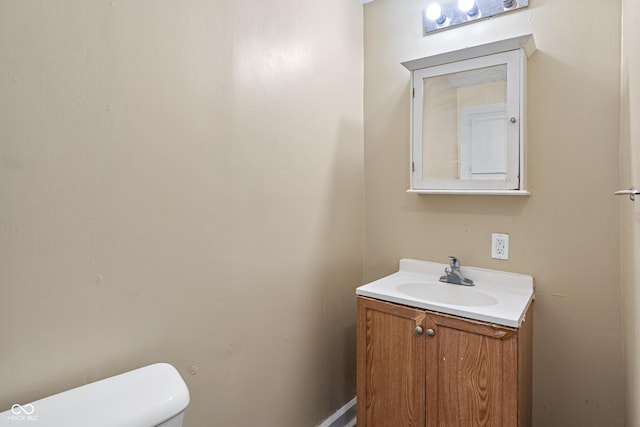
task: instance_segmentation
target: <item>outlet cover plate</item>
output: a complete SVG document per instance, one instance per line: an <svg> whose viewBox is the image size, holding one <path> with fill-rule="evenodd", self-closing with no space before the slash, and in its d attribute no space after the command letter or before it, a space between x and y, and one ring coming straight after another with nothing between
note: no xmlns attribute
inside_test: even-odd
<svg viewBox="0 0 640 427"><path fill-rule="evenodd" d="M509 235L504 233L492 233L491 257L495 259L508 260L509 258Z"/></svg>

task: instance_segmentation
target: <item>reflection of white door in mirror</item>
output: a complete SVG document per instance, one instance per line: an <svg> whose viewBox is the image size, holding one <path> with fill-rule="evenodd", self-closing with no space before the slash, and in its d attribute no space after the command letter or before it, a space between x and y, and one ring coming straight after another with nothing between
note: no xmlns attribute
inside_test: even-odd
<svg viewBox="0 0 640 427"><path fill-rule="evenodd" d="M412 98L411 109L411 157L410 192L421 193L514 195L529 195L525 182L526 63L528 56L536 50L532 35L528 35L405 62L402 64L411 71Z"/></svg>
<svg viewBox="0 0 640 427"><path fill-rule="evenodd" d="M494 103L461 107L460 112L459 132L460 144L460 168L459 177L463 180L506 180L507 146L507 131L506 127L507 115L505 103Z"/></svg>

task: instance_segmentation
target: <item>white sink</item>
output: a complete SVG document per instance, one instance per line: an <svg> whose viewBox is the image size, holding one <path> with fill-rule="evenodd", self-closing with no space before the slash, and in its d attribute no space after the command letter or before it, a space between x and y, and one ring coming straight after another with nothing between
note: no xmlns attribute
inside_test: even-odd
<svg viewBox="0 0 640 427"><path fill-rule="evenodd" d="M429 300L438 303L463 306L490 306L498 303L498 299L492 295L481 292L467 286L451 285L447 286L440 282L414 282L410 283L401 283L396 286L397 291L407 296L423 300Z"/></svg>
<svg viewBox="0 0 640 427"><path fill-rule="evenodd" d="M438 282L448 264L443 264L402 258L398 272L357 288L356 294L382 300L502 325L518 328L533 297L533 277L519 274L464 266L460 269L464 276L474 281L475 286L464 286Z"/></svg>

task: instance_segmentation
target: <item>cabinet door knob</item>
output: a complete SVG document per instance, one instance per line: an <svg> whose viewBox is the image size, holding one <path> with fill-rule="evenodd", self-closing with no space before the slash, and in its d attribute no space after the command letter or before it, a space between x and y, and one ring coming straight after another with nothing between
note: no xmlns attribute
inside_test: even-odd
<svg viewBox="0 0 640 427"><path fill-rule="evenodd" d="M423 331L423 328L421 326L417 326L415 329L415 331L418 335L422 335Z"/></svg>
<svg viewBox="0 0 640 427"><path fill-rule="evenodd" d="M427 329L426 331L427 335L431 337L435 336L435 331L432 329Z"/></svg>

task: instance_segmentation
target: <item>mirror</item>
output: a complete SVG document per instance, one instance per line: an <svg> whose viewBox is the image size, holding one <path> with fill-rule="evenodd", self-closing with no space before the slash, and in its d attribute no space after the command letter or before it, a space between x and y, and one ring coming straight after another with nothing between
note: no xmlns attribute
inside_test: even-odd
<svg viewBox="0 0 640 427"><path fill-rule="evenodd" d="M423 158L423 179L441 180L446 179L504 179L507 167L507 154L506 65L501 65L424 78L423 83L423 130L422 134Z"/></svg>
<svg viewBox="0 0 640 427"><path fill-rule="evenodd" d="M526 59L521 48L462 60L442 63L412 70L412 99L411 192L428 193L519 194L529 194L524 188L524 65Z"/></svg>

